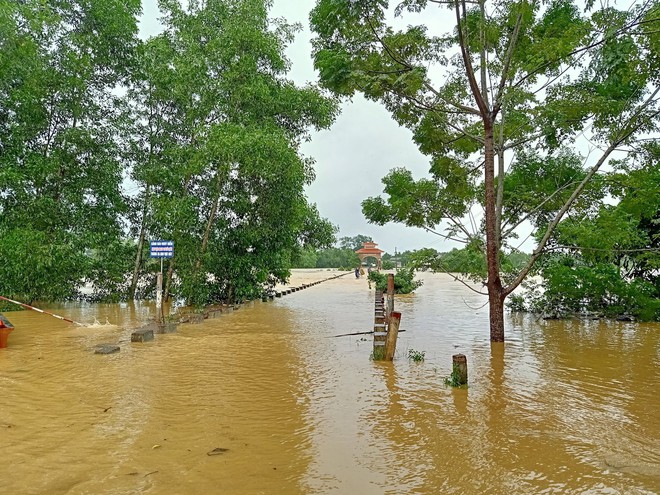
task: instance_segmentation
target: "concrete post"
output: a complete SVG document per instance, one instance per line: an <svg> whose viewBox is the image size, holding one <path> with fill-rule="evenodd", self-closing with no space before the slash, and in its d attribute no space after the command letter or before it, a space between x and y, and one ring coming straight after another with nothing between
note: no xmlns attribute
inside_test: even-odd
<svg viewBox="0 0 660 495"><path fill-rule="evenodd" d="M467 357L462 354L457 354L452 356L452 374L454 378L457 385L464 385L468 383L468 372Z"/></svg>

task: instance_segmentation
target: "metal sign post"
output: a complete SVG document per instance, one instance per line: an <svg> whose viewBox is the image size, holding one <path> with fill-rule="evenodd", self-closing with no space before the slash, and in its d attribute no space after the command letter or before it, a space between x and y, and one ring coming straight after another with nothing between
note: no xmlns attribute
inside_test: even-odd
<svg viewBox="0 0 660 495"><path fill-rule="evenodd" d="M153 258L160 258L161 264L160 271L157 275L156 304L156 317L158 322L161 323L164 321L163 313L162 296L163 272L163 258L172 258L174 255L174 241L155 240L150 242L150 256Z"/></svg>

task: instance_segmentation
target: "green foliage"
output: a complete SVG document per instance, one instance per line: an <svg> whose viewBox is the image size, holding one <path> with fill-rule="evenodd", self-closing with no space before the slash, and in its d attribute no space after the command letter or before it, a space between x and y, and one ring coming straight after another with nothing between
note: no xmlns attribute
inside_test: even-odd
<svg viewBox="0 0 660 495"><path fill-rule="evenodd" d="M464 184L460 186L454 184L453 177L447 176L447 182L440 182L440 178L435 174L436 180L422 179L415 181L410 171L403 169L393 169L382 181L385 186L383 192L389 196L387 202L380 197L368 198L362 202L363 213L370 222L381 225L391 221L399 222L411 227L423 227L429 225L436 225L445 215L458 216L465 214L470 204L475 201L477 190L475 184L467 179L456 179Z"/></svg>
<svg viewBox="0 0 660 495"><path fill-rule="evenodd" d="M583 313L601 315L605 317L614 317L625 314L633 316L641 320L660 320L660 299L653 285L640 279L626 280L614 264L591 262L572 256L557 256L545 262L541 270L542 280L540 290L533 288L527 291L527 305L530 311L541 314L564 316Z"/></svg>
<svg viewBox="0 0 660 495"><path fill-rule="evenodd" d="M83 283L92 283L96 298L111 300L150 292L157 263L145 259L149 239L172 239L175 243L175 258L166 262L169 292L194 304L251 298L265 287L287 278L293 259L306 249L321 249L334 244L336 230L304 196L304 187L314 179L313 160L300 156L299 147L313 129L327 128L334 119L338 104L313 86L297 87L285 77L289 64L283 53L298 27L268 18L269 0L220 0L209 2L160 1L164 32L142 44L137 37L140 0L69 0L58 2L28 0L0 5L0 224L0 291L29 300L76 298ZM126 178L130 179L131 198L121 191Z"/></svg>
<svg viewBox="0 0 660 495"><path fill-rule="evenodd" d="M292 262L292 266L295 268L316 268L319 255L315 249L308 247L301 250L297 253Z"/></svg>
<svg viewBox="0 0 660 495"><path fill-rule="evenodd" d="M519 154L506 175L504 187L504 221L509 224L517 224L524 215L537 229L545 228L559 210L564 205L575 188L585 178L586 174L582 167L583 159L569 149L560 149L556 156L541 156L535 152ZM590 187L582 193L579 202L574 205L575 212L584 214L601 201L604 195L599 179L590 183Z"/></svg>
<svg viewBox="0 0 660 495"><path fill-rule="evenodd" d="M486 277L486 260L483 243L473 242L461 249L455 248L448 252L439 253L434 249L423 248L410 254L409 261L409 266L419 269L425 270L429 269L436 272L459 274L476 282L482 282ZM530 256L527 254L513 251L509 253L501 253L500 260L502 275L505 280L509 279L526 265Z"/></svg>
<svg viewBox="0 0 660 495"><path fill-rule="evenodd" d="M84 281L102 284L112 265L107 265L104 273L96 269L90 253L102 251L122 241L122 216L126 213L126 202L121 192L122 168L118 143L122 126L121 102L115 94L115 88L126 81L131 69L137 45L137 16L140 10L140 0L73 0L65 2L44 2L29 0L22 2L3 2L0 12L0 174L0 281L2 293L27 299L65 299L74 297ZM121 272L112 272L111 277L121 277Z"/></svg>
<svg viewBox="0 0 660 495"><path fill-rule="evenodd" d="M394 262L390 260L386 260L382 261L382 269L385 270L393 270L396 268Z"/></svg>
<svg viewBox="0 0 660 495"><path fill-rule="evenodd" d="M368 242L374 242L370 236L362 235L356 235L358 236L350 237L344 236L339 239L339 247L343 249L349 249L355 251L363 247L363 243Z"/></svg>
<svg viewBox="0 0 660 495"><path fill-rule="evenodd" d="M371 237L363 235L358 235L353 237L349 237L345 236L340 238L337 243L340 247L326 247L323 249L309 249L300 257L294 260L295 267L302 268L340 268L351 269L360 265L360 260L355 251L363 247L363 243L372 241Z"/></svg>
<svg viewBox="0 0 660 495"><path fill-rule="evenodd" d="M445 378L444 381L445 386L449 386L454 388L465 387L468 385L460 383L460 373L459 369L457 365L452 365L452 371L450 376Z"/></svg>
<svg viewBox="0 0 660 495"><path fill-rule="evenodd" d="M415 291L419 287L423 285L423 282L419 280L414 280L415 274L414 269L410 268L402 268L397 270L394 276L394 283L395 293L400 294L407 294ZM368 276L369 280L375 283L375 289L385 292L387 289L387 281L388 275L377 271L371 271Z"/></svg>
<svg viewBox="0 0 660 495"><path fill-rule="evenodd" d="M338 268L342 267L347 268L359 266L360 262L359 258L352 249L348 249L333 247L318 251L316 265L317 268Z"/></svg>
<svg viewBox="0 0 660 495"><path fill-rule="evenodd" d="M502 301L526 278L541 255L553 248L553 232L564 218L593 217L607 196L607 172L599 173L615 151L632 157L639 153L645 137L657 134L660 120L658 92L660 61L657 28L657 2L640 3L623 10L604 4L595 8L592 1L583 6L568 0L534 3L524 1L503 3L485 1L475 5L447 4L457 25L447 32L437 32L437 23L413 24L401 18L395 25L390 22L394 15L417 22L438 7L434 1L404 0L391 9L388 2L377 0L346 2L319 0L309 18L313 32L314 61L322 84L339 96L351 96L357 92L384 105L398 123L410 130L421 152L429 157L429 175L418 179L408 170L395 167L383 179L383 195L363 200L362 212L372 224L396 222L433 231L444 227L443 237L466 244L466 249L445 256L452 269L474 280L484 280L492 301ZM517 254L518 238L531 223L537 243L534 254L525 261ZM571 148L584 137L602 151L584 159ZM504 324L499 311L491 312L491 339L503 340Z"/></svg>
<svg viewBox="0 0 660 495"><path fill-rule="evenodd" d="M425 351L418 351L413 349L409 349L408 352L408 359L413 361L417 363L423 362L425 359Z"/></svg>
<svg viewBox="0 0 660 495"><path fill-rule="evenodd" d="M191 3L186 9L177 2L162 2L165 32L146 43L140 61L140 75L129 92L135 113L144 117L136 123L130 148L136 164L132 177L143 189L142 201L143 221L150 237L175 240L175 255L170 291L197 305L219 300L233 301L255 297L267 286L287 279L291 266L301 255L303 248L324 248L334 243L335 227L320 217L315 206L308 203L302 188L314 178L310 161L299 156L299 146L312 128L323 129L333 121L337 105L314 87L299 88L285 78L288 65L283 53L297 27L268 19L269 2L256 0Z"/></svg>
<svg viewBox="0 0 660 495"><path fill-rule="evenodd" d="M526 302L524 295L518 294L514 294L509 297L507 301L506 306L510 311L515 312L525 312L528 310Z"/></svg>
<svg viewBox="0 0 660 495"><path fill-rule="evenodd" d="M383 360L385 359L385 349L384 345L379 347L374 347L370 355L370 360L374 361Z"/></svg>
<svg viewBox="0 0 660 495"><path fill-rule="evenodd" d="M48 237L44 232L28 227L5 227L0 230L1 240L0 244L0 294L28 303L37 300L59 300L73 298L82 282L71 274L83 276L89 272L90 259L74 243L73 239Z"/></svg>
<svg viewBox="0 0 660 495"><path fill-rule="evenodd" d="M608 194L616 200L616 204L599 204L597 208L581 217L567 219L559 225L552 239L552 245L558 253L544 260L539 268L543 279L541 290L528 288L524 305L532 311L562 315L585 311L610 316L625 314L632 315L641 320L656 320L660 318L660 172L657 166L660 153L656 142L644 146L642 153L637 154L633 160L615 162L615 171L607 176L604 185Z"/></svg>

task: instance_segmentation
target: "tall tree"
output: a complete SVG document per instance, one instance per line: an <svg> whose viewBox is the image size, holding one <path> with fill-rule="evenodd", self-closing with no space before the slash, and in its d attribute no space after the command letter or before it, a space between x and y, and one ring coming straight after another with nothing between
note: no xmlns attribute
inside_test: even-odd
<svg viewBox="0 0 660 495"><path fill-rule="evenodd" d="M292 259L302 245L326 245L334 241L334 228L309 204L303 192L304 185L313 179L312 160L301 156L298 148L312 127L325 128L333 121L337 105L314 87L299 88L285 78L289 65L282 52L295 33L296 27L268 17L270 2L263 0L224 0L192 1L184 8L175 0L162 0L159 5L163 14L164 32L146 43L141 65L142 75L131 89L139 130L132 147L135 159L133 178L141 187L140 240L147 236L175 240L175 258L169 262L169 280L177 279L178 293L191 303L202 304L212 300L235 300L253 296L266 284L287 278ZM135 260L138 268L143 249L140 241Z"/></svg>
<svg viewBox="0 0 660 495"><path fill-rule="evenodd" d="M117 145L118 98L112 91L126 79L137 42L137 16L140 11L140 0L80 0L48 1L0 2L0 184L0 288L0 292L19 295L28 299L72 297L86 278L100 286L104 284L105 254L121 246L121 215L125 205L121 192L122 168Z"/></svg>
<svg viewBox="0 0 660 495"><path fill-rule="evenodd" d="M360 234L353 237L346 236L339 238L339 247L343 249L351 249L355 251L363 247L363 243L368 242L373 242L373 237Z"/></svg>
<svg viewBox="0 0 660 495"><path fill-rule="evenodd" d="M381 224L392 221L434 230L445 220L445 237L478 247L485 253L491 341L504 341L504 300L521 283L544 252L558 224L574 206L615 151L635 149L638 136L658 131L659 34L660 7L651 0L622 11L605 4L594 10L594 2L588 2L583 12L571 0L501 2L453 0L403 0L394 8L394 16L433 14L445 6L453 19L453 31L432 33L433 25L411 25L399 31L392 26L387 0L319 0L311 15L315 62L322 84L339 95L349 96L359 91L370 99L382 102L400 124L409 127L420 150L431 158L431 178L415 181L405 169L396 169L383 179L387 198L371 198L363 202L363 211L370 221ZM584 135L597 146L589 160L583 160L578 175L555 176L555 168L543 170L548 179L557 178L553 190L538 188L536 183L528 184L530 203L505 204L505 200L516 198L506 191L507 162L528 160L520 151L540 150L540 161L551 160L559 167L562 155L571 154L562 149ZM537 244L525 267L505 281L501 267L501 250L510 249L520 225L535 219L538 231Z"/></svg>

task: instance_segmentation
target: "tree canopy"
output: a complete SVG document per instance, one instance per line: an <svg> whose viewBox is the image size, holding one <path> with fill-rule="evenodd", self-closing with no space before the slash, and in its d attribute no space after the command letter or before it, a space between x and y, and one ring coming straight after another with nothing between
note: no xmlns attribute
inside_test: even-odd
<svg viewBox="0 0 660 495"><path fill-rule="evenodd" d="M334 241L335 229L306 198L303 188L314 179L313 159L302 155L299 148L311 130L327 128L335 118L337 103L311 84L300 88L285 77L290 65L283 52L299 27L268 18L268 0L192 0L183 6L176 0L159 1L164 32L143 42L136 37L140 0L85 0L47 1L28 0L0 6L0 168L0 292L33 300L75 297L84 282L91 282L99 296L127 297L146 296L153 288L153 273L159 265L147 259L149 240L167 239L175 242L175 257L166 263L168 293L197 305L219 300L233 301L257 296L267 285L287 279L293 258L304 247L330 246Z"/></svg>
<svg viewBox="0 0 660 495"><path fill-rule="evenodd" d="M0 292L20 295L27 299L71 297L86 279L103 288L106 280L101 275L107 254L120 245L126 201L121 189L123 166L119 158L117 127L121 126L120 99L113 91L116 86L126 82L138 46L136 17L140 11L140 0L71 0L64 2L3 2L0 13L0 200Z"/></svg>

